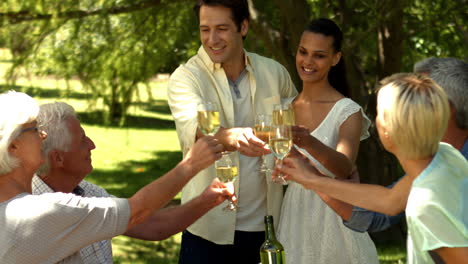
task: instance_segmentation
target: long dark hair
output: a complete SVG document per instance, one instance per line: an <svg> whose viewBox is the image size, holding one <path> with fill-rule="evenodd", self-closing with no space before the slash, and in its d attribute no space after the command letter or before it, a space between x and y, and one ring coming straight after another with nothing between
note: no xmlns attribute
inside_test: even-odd
<svg viewBox="0 0 468 264"><path fill-rule="evenodd" d="M340 28L332 20L324 18L320 18L311 21L308 25L305 30L307 32L311 32L333 37L333 47L336 52L341 52L342 42L343 38L343 34ZM342 55L339 63L331 68L328 74L328 80L331 86L335 88L339 92L348 98L350 95L350 90L347 82L346 75L344 60Z"/></svg>

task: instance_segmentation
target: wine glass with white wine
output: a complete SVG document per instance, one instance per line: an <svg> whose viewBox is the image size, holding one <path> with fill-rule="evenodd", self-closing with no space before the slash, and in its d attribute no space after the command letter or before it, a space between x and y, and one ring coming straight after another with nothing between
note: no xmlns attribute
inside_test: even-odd
<svg viewBox="0 0 468 264"><path fill-rule="evenodd" d="M213 102L202 102L197 105L197 109L198 113L197 117L198 123L199 128L204 135L214 135L219 130L220 124L219 109L217 103Z"/></svg>
<svg viewBox="0 0 468 264"><path fill-rule="evenodd" d="M293 146L291 125L273 125L271 131L269 144L270 148L280 164L282 164L283 159L287 156ZM284 178L282 173L278 173L273 180L275 183L279 183L285 185L288 183Z"/></svg>
<svg viewBox="0 0 468 264"><path fill-rule="evenodd" d="M283 103L279 104L275 104L273 107L273 125L291 125L289 126L295 125L295 116L293 108L291 103Z"/></svg>
<svg viewBox="0 0 468 264"><path fill-rule="evenodd" d="M255 123L254 130L255 136L262 140L266 146L269 142L270 133L271 129L272 116L271 115L263 114L257 114L255 119ZM269 169L266 163L265 159L265 155L261 155L261 165L259 169L260 172L267 172Z"/></svg>
<svg viewBox="0 0 468 264"><path fill-rule="evenodd" d="M232 188L234 191L234 181L238 175L238 163L237 159L236 152L223 152L221 158L215 162L216 174L217 178L228 186L228 188ZM238 208L236 204L229 199L227 206L223 208L223 211L234 211Z"/></svg>

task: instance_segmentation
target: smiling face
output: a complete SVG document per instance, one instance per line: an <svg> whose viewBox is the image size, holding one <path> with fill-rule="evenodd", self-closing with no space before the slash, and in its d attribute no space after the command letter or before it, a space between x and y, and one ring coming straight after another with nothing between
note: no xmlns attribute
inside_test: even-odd
<svg viewBox="0 0 468 264"><path fill-rule="evenodd" d="M339 62L341 56L341 52L336 52L333 47L333 42L334 40L332 36L326 36L322 34L305 31L302 35L296 56L296 67L300 77L303 82L317 82L328 81L328 73L331 67L335 65Z"/></svg>
<svg viewBox="0 0 468 264"><path fill-rule="evenodd" d="M222 6L209 6L203 5L200 10L200 37L204 49L214 63L228 64L237 62L243 60L243 41L242 37L247 34L248 26L247 20L241 23L241 29L238 28L232 18L232 14L230 9Z"/></svg>
<svg viewBox="0 0 468 264"><path fill-rule="evenodd" d="M91 150L95 149L94 142L90 138L86 136L85 132L81 126L79 120L75 118L68 118L68 127L72 138L70 146L68 151L62 152L63 162L63 168L66 173L72 177L76 178L79 182L88 174L92 171Z"/></svg>

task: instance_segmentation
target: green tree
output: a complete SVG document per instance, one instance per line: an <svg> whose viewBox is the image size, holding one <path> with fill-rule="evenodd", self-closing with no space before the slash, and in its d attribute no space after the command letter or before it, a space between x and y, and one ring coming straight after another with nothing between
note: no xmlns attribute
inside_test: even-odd
<svg viewBox="0 0 468 264"><path fill-rule="evenodd" d="M36 74L53 74L66 78L78 77L89 91L94 101L101 99L108 108L106 121L123 124L127 108L135 99L135 88L138 84L145 83L158 72L171 72L180 64L196 53L199 46L197 21L191 9L194 1L184 0L63 0L8 0L0 3L0 35L14 54L14 66L10 72L12 79L19 66L26 67ZM299 90L301 89L300 81L296 73L294 54L304 27L311 18L326 17L333 19L341 26L345 35L343 51L348 80L352 89L352 98L363 106L372 121L375 116L375 96L374 87L379 79L395 72L410 71L415 61L431 56L467 58L466 46L468 42L467 15L463 6L467 6L467 0L436 0L432 1L414 0L337 0L331 1L309 0L249 0L252 15L251 30L246 40L247 49L275 58L287 67ZM387 184L399 176L396 160L385 152L380 145L375 130L371 129L372 137L361 145L358 164L362 178L369 182Z"/></svg>

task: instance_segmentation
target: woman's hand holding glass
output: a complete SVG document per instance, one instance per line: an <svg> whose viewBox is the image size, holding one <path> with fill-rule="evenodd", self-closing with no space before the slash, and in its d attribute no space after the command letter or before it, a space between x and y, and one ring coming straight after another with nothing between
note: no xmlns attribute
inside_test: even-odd
<svg viewBox="0 0 468 264"><path fill-rule="evenodd" d="M272 130L270 136L269 145L271 150L277 159L281 167L282 164L282 160L287 156L291 149L293 145L292 140L292 133L290 125L273 125ZM274 183L279 183L284 185L288 182L284 179L283 174L279 173L273 179Z"/></svg>
<svg viewBox="0 0 468 264"><path fill-rule="evenodd" d="M224 152L221 158L215 162L216 174L217 178L222 182L226 184L227 188L229 189L231 193L234 193L234 182L238 175L239 167L236 152ZM227 206L222 209L225 211L234 211L238 209L237 205L233 202L236 200L234 196L234 199L229 200L229 202Z"/></svg>
<svg viewBox="0 0 468 264"><path fill-rule="evenodd" d="M265 142L265 147L269 147L267 145L269 142L271 127L272 120L272 116L270 115L262 114L258 114L255 119L255 126L254 128L255 136L264 142ZM261 158L262 163L261 164L260 169L259 167L260 172L265 172L269 171L269 169L266 164L265 157L265 155L262 155Z"/></svg>
<svg viewBox="0 0 468 264"><path fill-rule="evenodd" d="M308 146L312 146L313 141L313 137L310 134L310 130L303 126L294 125L296 126L292 126L293 142L295 144L300 147L304 148Z"/></svg>
<svg viewBox="0 0 468 264"><path fill-rule="evenodd" d="M329 178L324 175L318 171L310 160L306 157L296 150L293 150L289 156L283 160L282 165L276 166L273 172L272 177L277 177L278 174L282 174L284 178L288 180L292 180L302 185L307 189L312 189L313 181L316 180L320 180L320 178Z"/></svg>

